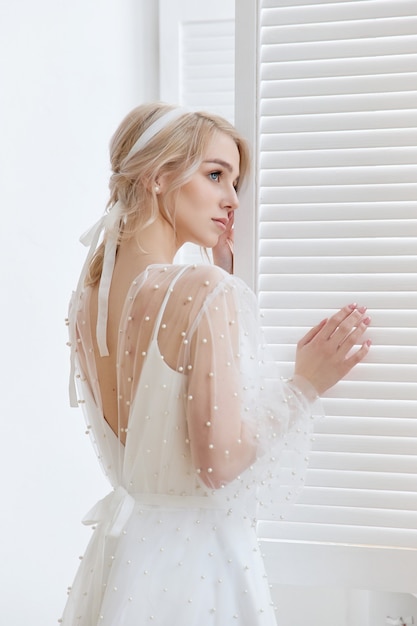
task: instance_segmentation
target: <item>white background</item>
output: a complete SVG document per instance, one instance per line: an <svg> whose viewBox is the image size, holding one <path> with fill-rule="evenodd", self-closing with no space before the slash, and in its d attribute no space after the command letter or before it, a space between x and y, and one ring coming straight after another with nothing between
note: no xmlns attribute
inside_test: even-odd
<svg viewBox="0 0 417 626"><path fill-rule="evenodd" d="M109 139L122 117L139 102L155 99L158 87L156 36L157 3L134 0L37 0L0 1L0 139L1 223L0 229L2 394L0 452L2 501L0 523L0 622L6 626L47 626L58 622L77 564L92 531L80 525L84 513L108 490L85 432L81 411L67 407L68 352L65 319L68 300L85 253L77 237L99 217L107 200Z"/></svg>

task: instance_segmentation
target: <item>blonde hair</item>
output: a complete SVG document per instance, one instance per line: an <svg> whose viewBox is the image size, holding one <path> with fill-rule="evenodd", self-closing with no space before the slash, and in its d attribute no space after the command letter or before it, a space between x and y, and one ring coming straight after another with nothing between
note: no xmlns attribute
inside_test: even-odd
<svg viewBox="0 0 417 626"><path fill-rule="evenodd" d="M238 149L240 157L240 168L239 185L243 181L249 169L249 150L246 142L229 122L221 117L203 112L187 112L165 126L145 144L143 148L129 155L131 149L139 137L159 118L175 107L162 103L153 103L136 107L125 117L112 137L110 144L110 160L113 173L110 179L110 197L106 207L109 212L118 200L121 206L121 216L117 237L117 243L144 228L156 220L160 213L170 223L174 226L172 218L166 209L163 202L159 203L155 188L155 181L164 174L170 174L164 194L166 205L175 207L175 192L188 181L201 164L207 145L216 132L224 133L233 139ZM91 261L86 278L86 285L94 285L99 282L102 271L105 241L109 233L105 232L103 241L97 249Z"/></svg>

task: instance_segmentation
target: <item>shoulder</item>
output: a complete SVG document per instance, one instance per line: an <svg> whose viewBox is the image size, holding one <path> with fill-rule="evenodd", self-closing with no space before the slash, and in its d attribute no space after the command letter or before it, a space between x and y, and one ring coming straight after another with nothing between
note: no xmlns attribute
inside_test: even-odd
<svg viewBox="0 0 417 626"><path fill-rule="evenodd" d="M190 295L201 294L209 294L220 285L228 283L230 275L219 267L211 265L189 265L185 266L176 266L173 270L176 275L175 284L176 282L176 289L189 292Z"/></svg>
<svg viewBox="0 0 417 626"><path fill-rule="evenodd" d="M201 283L201 281L209 281L215 285L227 279L230 275L226 271L219 267L214 265L190 265L185 267L184 276L192 283Z"/></svg>
<svg viewBox="0 0 417 626"><path fill-rule="evenodd" d="M184 289L188 290L191 296L199 296L198 300L208 301L217 295L224 294L237 297L251 298L255 296L252 291L242 279L230 274L218 266L212 265L191 265L186 267L178 283Z"/></svg>
<svg viewBox="0 0 417 626"><path fill-rule="evenodd" d="M254 293L243 280L214 265L197 265L184 267L175 289L182 300L194 303L190 308L193 317L198 317L202 314L207 313L213 306L215 310L243 311L248 310L253 311L257 309L256 297Z"/></svg>
<svg viewBox="0 0 417 626"><path fill-rule="evenodd" d="M243 280L215 265L191 265L184 267L185 270L183 278L191 286L198 288L203 286L212 288L207 291L211 291L218 287L236 289L252 293L249 287Z"/></svg>

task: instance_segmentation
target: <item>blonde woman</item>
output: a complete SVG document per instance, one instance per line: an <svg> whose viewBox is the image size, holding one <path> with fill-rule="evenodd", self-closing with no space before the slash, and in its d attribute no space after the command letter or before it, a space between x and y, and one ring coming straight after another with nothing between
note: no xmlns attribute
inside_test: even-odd
<svg viewBox="0 0 417 626"><path fill-rule="evenodd" d="M141 626L146 624L192 626L272 626L277 624L254 527L259 508L275 509L292 494L284 491L279 465L283 448L294 451L293 488L301 481L302 457L309 443L314 401L367 355L370 343L362 339L369 322L365 309L352 303L311 330L298 344L293 379L282 381L265 355L259 331L255 297L245 284L230 273L233 265L231 240L234 215L239 206L238 193L250 166L246 142L228 122L218 117L157 103L136 107L122 122L112 139L110 197L107 212L84 238L91 248L70 306L69 325L71 348L71 400L74 405L81 403L98 457L113 489L108 496L96 504L83 521L94 525L94 532L75 579L61 622L67 626ZM187 241L212 250L215 265L183 266L172 264L177 251Z"/></svg>

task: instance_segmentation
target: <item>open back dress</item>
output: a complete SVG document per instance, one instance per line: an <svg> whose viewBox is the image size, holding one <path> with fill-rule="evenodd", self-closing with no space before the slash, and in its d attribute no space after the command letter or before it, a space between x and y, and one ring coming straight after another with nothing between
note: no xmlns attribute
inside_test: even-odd
<svg viewBox="0 0 417 626"><path fill-rule="evenodd" d="M83 521L93 526L93 533L69 594L61 622L66 626L230 626L274 626L276 622L269 586L256 536L256 520L263 510L276 513L301 481L304 455L310 440L312 406L301 389L305 381L283 381L264 357L255 295L241 280L214 266L151 265L132 282L121 316L117 352L118 433L109 426L103 413L94 352L95 329L91 327L89 311L92 288L82 289L70 306L70 324L74 329L71 340L75 358L77 393L97 455L113 490L93 507ZM240 449L249 437L256 454L242 467ZM293 457L292 471L283 470L281 460L286 449Z"/></svg>

